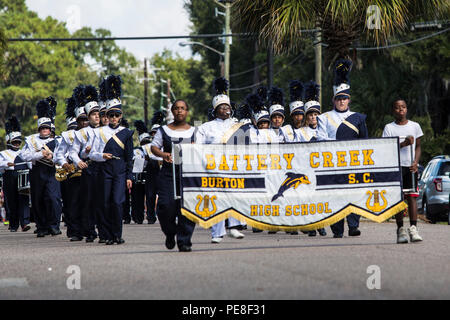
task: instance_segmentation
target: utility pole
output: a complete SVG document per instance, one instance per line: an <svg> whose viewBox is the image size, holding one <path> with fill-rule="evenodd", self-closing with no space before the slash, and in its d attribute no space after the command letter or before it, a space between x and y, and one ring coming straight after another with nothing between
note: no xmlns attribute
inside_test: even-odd
<svg viewBox="0 0 450 320"><path fill-rule="evenodd" d="M229 80L230 70L230 38L226 36L225 41L225 79ZM230 23L231 3L227 1L225 4L225 34L231 34Z"/></svg>
<svg viewBox="0 0 450 320"><path fill-rule="evenodd" d="M148 125L148 75L147 64L147 60L148 59L144 58L144 121L145 125Z"/></svg>
<svg viewBox="0 0 450 320"><path fill-rule="evenodd" d="M316 27L319 30L315 32L315 43L314 47L315 51L315 82L320 86L319 97L319 102L321 106L322 104L322 88L321 84L322 64L322 56L321 35L321 30L317 22Z"/></svg>
<svg viewBox="0 0 450 320"><path fill-rule="evenodd" d="M231 7L234 0L215 0L215 2L223 8L225 9L225 34L231 34L230 19L231 21ZM224 41L224 69L223 76L228 80L229 80L230 70L230 37L225 37ZM216 15L219 14L223 15L223 13L219 12L218 13L216 9Z"/></svg>

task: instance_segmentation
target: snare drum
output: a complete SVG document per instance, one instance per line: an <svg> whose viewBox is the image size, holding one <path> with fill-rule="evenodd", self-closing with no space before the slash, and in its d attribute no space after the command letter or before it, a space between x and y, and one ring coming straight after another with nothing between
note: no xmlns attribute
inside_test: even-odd
<svg viewBox="0 0 450 320"><path fill-rule="evenodd" d="M28 195L30 192L30 182L29 169L24 169L26 170L17 170L18 176L18 192L21 194Z"/></svg>
<svg viewBox="0 0 450 320"><path fill-rule="evenodd" d="M132 174L134 175L134 180L136 184L145 184L145 176L146 172L145 171L140 173L136 173Z"/></svg>

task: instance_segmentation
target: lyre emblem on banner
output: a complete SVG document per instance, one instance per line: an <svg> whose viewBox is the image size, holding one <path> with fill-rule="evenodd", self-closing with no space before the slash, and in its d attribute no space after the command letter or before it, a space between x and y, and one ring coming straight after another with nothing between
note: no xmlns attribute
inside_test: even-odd
<svg viewBox="0 0 450 320"><path fill-rule="evenodd" d="M380 193L376 188L373 193L369 191L368 190L366 194L370 195L369 196L366 203L366 207L370 210L374 212L379 212L386 208L387 205L387 201L384 195L386 192L386 190L382 190ZM383 205L380 205L380 195L383 201ZM373 203L373 205L370 205L370 204L372 197L374 198Z"/></svg>
<svg viewBox="0 0 450 320"><path fill-rule="evenodd" d="M216 204L215 204L214 200L217 200L217 197L215 195L211 197L210 198L207 194L203 197L199 194L196 198L199 200L195 208L196 213L205 218L210 216L214 214L217 210ZM203 210L200 211L200 207L202 202L203 202ZM210 211L209 205L210 201L212 206L212 210Z"/></svg>

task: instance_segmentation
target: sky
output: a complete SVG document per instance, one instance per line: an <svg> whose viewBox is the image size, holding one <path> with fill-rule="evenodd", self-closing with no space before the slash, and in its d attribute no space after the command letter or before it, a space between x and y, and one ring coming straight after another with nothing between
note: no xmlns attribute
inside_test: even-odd
<svg viewBox="0 0 450 320"><path fill-rule="evenodd" d="M190 22L186 11L183 7L185 0L55 0L25 0L29 9L36 12L41 19L50 16L65 23L71 33L84 26L91 27L93 31L98 28L104 28L110 30L113 36L119 37L136 36L188 35L190 31ZM116 41L117 44L133 54L141 61L146 57L150 58L156 53L161 52L165 48L178 53L184 58L192 57L190 47L182 47L177 44L184 39L170 39L166 40L148 40Z"/></svg>

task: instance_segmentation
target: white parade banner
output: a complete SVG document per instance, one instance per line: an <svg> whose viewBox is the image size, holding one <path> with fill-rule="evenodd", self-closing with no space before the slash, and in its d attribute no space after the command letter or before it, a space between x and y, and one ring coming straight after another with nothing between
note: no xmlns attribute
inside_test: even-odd
<svg viewBox="0 0 450 320"><path fill-rule="evenodd" d="M207 145L189 144L181 144L182 164L181 168L182 190L181 210L183 215L205 228L209 228L216 223L229 217L233 217L259 229L292 231L297 230L313 230L331 225L352 213L360 215L377 222L382 222L407 207L402 198L401 174L398 138L376 138L342 141L327 141L298 143L234 145L224 144Z"/></svg>

